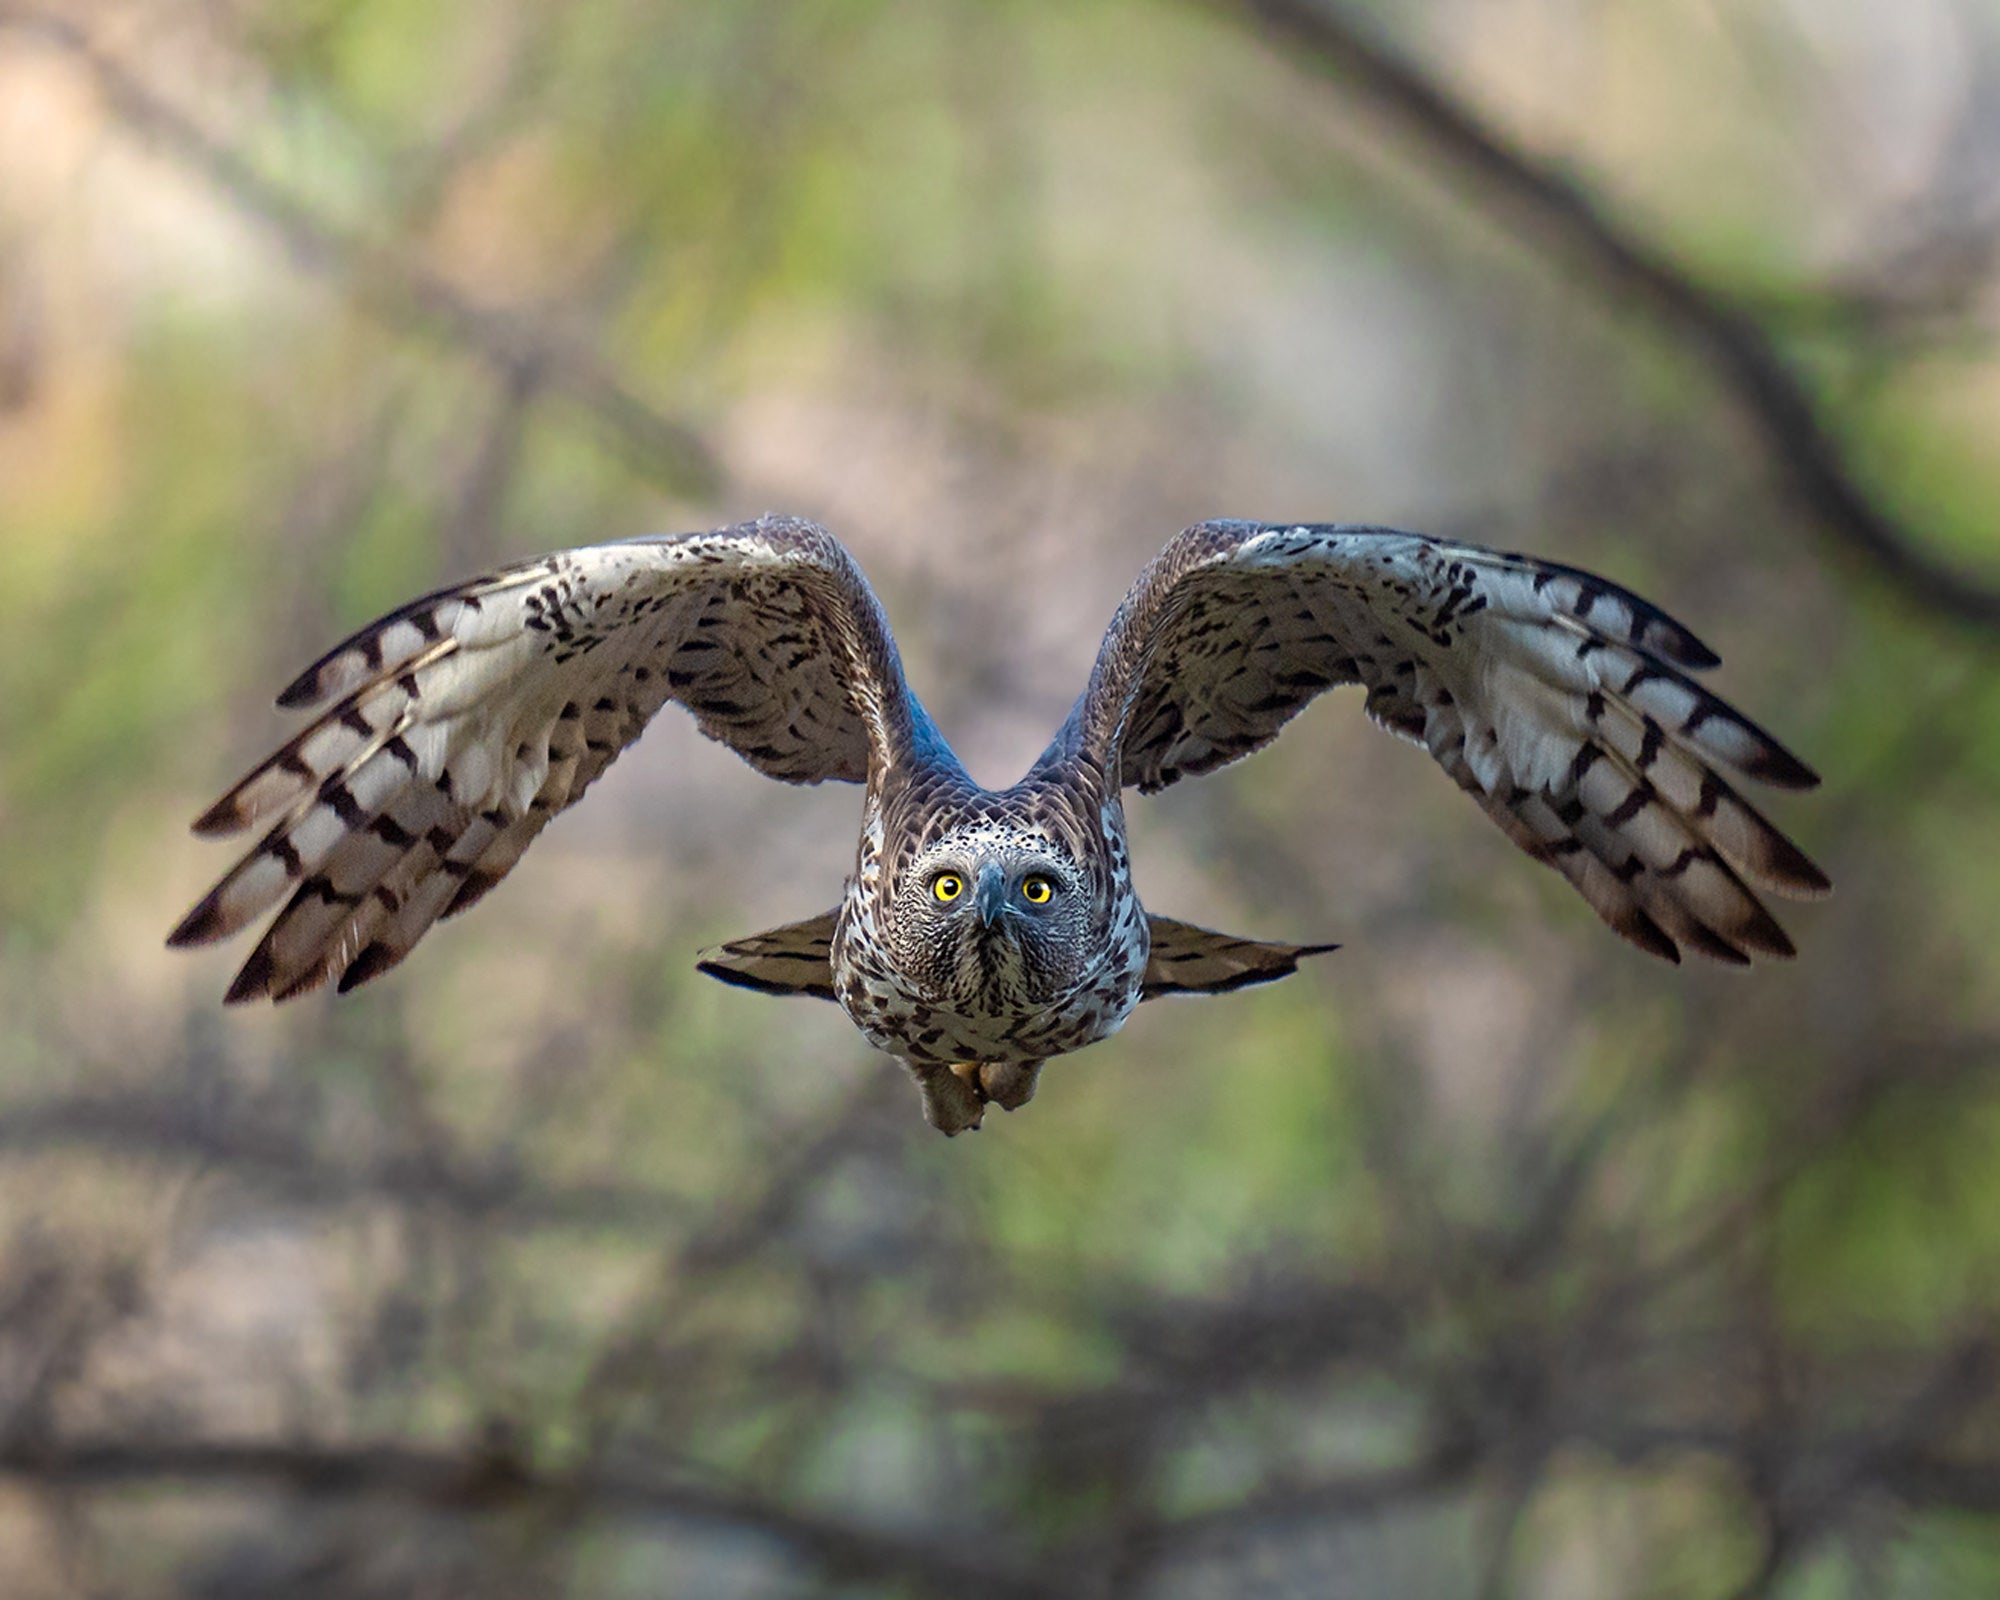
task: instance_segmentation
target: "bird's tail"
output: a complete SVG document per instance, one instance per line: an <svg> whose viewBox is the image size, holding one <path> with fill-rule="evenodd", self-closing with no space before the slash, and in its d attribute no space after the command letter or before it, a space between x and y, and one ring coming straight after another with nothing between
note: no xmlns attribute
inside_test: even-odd
<svg viewBox="0 0 2000 1600"><path fill-rule="evenodd" d="M1300 945L1261 942L1234 937L1155 915L1148 916L1152 947L1141 991L1141 1001L1172 993L1220 993L1289 976L1296 971L1300 957L1333 951L1336 944Z"/></svg>
<svg viewBox="0 0 2000 1600"><path fill-rule="evenodd" d="M816 917L732 941L700 952L697 970L729 983L769 993L804 994L831 1000L836 998L830 966L830 955L837 910L831 910Z"/></svg>

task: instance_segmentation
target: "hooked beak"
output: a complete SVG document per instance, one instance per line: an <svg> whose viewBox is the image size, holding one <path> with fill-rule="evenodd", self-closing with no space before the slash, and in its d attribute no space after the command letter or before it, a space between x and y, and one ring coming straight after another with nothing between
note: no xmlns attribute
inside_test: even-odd
<svg viewBox="0 0 2000 1600"><path fill-rule="evenodd" d="M989 929L1000 919L1006 908L1006 887L1004 873L997 864L988 861L979 868L976 879L975 904L982 926Z"/></svg>

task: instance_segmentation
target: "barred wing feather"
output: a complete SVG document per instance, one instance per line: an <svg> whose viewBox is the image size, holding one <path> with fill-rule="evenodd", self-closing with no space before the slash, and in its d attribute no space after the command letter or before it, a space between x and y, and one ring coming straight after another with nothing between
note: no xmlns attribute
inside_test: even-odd
<svg viewBox="0 0 2000 1600"><path fill-rule="evenodd" d="M1794 954L1791 942L1751 886L1797 898L1828 892L1826 875L1739 794L1727 773L1797 790L1819 779L1773 737L1689 676L1717 664L1715 653L1657 607L1594 575L1537 559L1376 527L1216 522L1187 530L1142 573L1109 630L1089 687L1045 762L1083 751L1146 793L1220 766L1268 743L1307 702L1331 686L1359 684L1375 721L1421 744L1523 850L1564 874L1608 925L1639 946L1670 961L1685 947L1726 963Z"/></svg>
<svg viewBox="0 0 2000 1600"><path fill-rule="evenodd" d="M719 532L636 540L565 551L423 597L363 629L315 663L278 697L282 708L313 711L314 720L196 819L195 832L221 837L263 828L259 841L169 936L175 946L226 939L283 899L286 903L228 992L229 1001L290 998L338 976L343 991L396 965L437 919L467 908L504 877L549 819L577 799L666 702L676 701L759 770L790 782L864 781L905 696L893 645L873 594L841 545L811 523L768 517Z"/></svg>

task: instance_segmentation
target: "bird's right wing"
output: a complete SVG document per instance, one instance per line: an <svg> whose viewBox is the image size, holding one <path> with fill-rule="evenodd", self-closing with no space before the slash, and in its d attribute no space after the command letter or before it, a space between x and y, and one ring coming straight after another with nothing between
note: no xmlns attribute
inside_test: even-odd
<svg viewBox="0 0 2000 1600"><path fill-rule="evenodd" d="M643 539L565 551L433 593L369 625L322 658L279 696L280 707L315 711L311 724L258 766L194 823L203 836L265 829L258 843L177 926L168 943L197 946L229 937L287 895L287 903L228 991L229 1001L290 998L338 976L343 991L396 965L436 919L467 907L503 878L551 816L575 801L667 701L687 706L703 729L767 774L790 782L862 781L906 740L912 713L893 642L878 603L846 550L824 530L801 520L770 517L715 532Z"/></svg>

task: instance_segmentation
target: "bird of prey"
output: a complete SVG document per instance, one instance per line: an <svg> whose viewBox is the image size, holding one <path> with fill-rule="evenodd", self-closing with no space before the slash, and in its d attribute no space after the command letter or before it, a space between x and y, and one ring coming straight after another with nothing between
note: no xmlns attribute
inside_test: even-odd
<svg viewBox="0 0 2000 1600"><path fill-rule="evenodd" d="M502 879L553 815L573 803L670 700L764 774L798 784L837 779L866 785L856 866L833 910L703 952L701 971L755 989L836 999L869 1042L907 1064L931 1124L950 1135L1030 1099L1041 1063L1112 1034L1139 1002L1170 993L1215 993L1292 974L1300 958L1332 947L1239 939L1145 912L1134 889L1121 797L1210 771L1261 747L1323 689L1359 684L1374 721L1419 743L1519 847L1565 876L1608 925L1649 954L1676 962L1683 948L1728 964L1795 952L1756 890L1803 898L1828 891L1826 875L1740 795L1724 771L1795 790L1818 782L1810 768L1691 677L1719 658L1663 611L1600 577L1551 562L1381 527L1212 521L1188 528L1144 569L1113 617L1082 695L1046 750L1013 787L989 791L970 778L910 688L881 606L843 545L811 521L771 515L717 531L642 538L563 551L423 596L362 629L310 667L277 698L313 720L194 822L202 836L263 829L258 842L170 934L175 947L220 941L285 900L226 997L288 999L336 978L342 992L394 968L436 920L469 907Z"/></svg>

